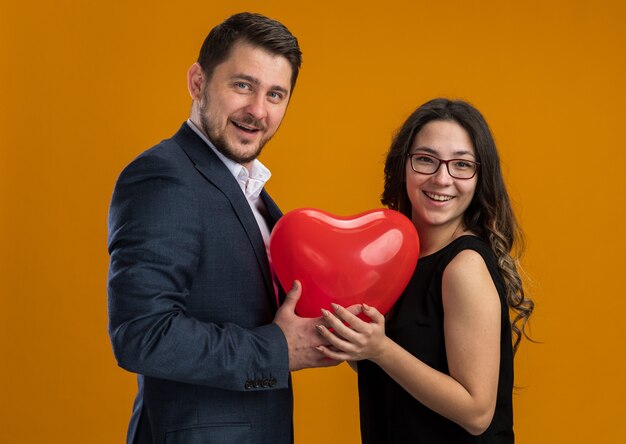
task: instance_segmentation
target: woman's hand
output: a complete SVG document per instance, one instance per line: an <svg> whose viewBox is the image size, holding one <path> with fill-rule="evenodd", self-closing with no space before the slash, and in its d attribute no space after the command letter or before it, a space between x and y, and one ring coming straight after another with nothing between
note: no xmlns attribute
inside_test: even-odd
<svg viewBox="0 0 626 444"><path fill-rule="evenodd" d="M322 315L330 328L320 324L316 327L320 334L330 343L331 347L321 346L315 347L327 357L336 360L356 360L369 359L375 362L385 352L385 345L388 340L385 334L385 317L375 308L362 303L360 310L354 306L347 308L332 303L334 314L322 308ZM371 322L363 321L354 314L361 311L370 318Z"/></svg>

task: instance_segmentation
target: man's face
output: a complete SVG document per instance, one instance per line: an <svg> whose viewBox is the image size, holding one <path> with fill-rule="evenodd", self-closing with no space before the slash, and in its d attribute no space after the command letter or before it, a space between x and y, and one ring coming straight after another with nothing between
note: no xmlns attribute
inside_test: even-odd
<svg viewBox="0 0 626 444"><path fill-rule="evenodd" d="M201 128L222 154L236 162L245 165L257 158L266 142L270 140L278 128L285 114L290 97L292 68L287 59L246 42L237 42L232 49L229 58L215 67L213 74L204 84L199 103L199 117Z"/></svg>

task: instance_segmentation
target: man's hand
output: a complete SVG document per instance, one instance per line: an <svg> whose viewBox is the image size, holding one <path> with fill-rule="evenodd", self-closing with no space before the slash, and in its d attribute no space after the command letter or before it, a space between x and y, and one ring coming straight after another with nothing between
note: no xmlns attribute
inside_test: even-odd
<svg viewBox="0 0 626 444"><path fill-rule="evenodd" d="M293 371L305 368L334 366L342 362L328 358L320 351L316 347L323 345L329 345L318 333L315 326L326 323L323 318L304 318L300 317L295 314L295 308L301 294L301 285L299 281L295 281L293 287L287 294L284 302L278 310L274 319L274 323L280 327L284 334L288 343L289 363L289 369Z"/></svg>

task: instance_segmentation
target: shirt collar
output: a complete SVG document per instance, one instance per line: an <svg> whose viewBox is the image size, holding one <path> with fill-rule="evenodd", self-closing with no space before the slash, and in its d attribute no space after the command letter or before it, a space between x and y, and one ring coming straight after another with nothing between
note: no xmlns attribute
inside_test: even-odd
<svg viewBox="0 0 626 444"><path fill-rule="evenodd" d="M240 186L247 198L251 200L256 200L259 196L265 184L271 178L271 172L257 159L253 160L250 165L250 171L242 165L228 158L218 151L213 144L197 126L188 118L187 124L213 151L229 170Z"/></svg>

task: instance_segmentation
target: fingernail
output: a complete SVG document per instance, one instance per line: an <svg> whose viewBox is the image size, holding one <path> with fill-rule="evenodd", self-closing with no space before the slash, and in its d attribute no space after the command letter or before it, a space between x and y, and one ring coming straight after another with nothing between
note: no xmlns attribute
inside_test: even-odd
<svg viewBox="0 0 626 444"><path fill-rule="evenodd" d="M316 325L316 328L320 333L323 332L323 326L321 325Z"/></svg>
<svg viewBox="0 0 626 444"><path fill-rule="evenodd" d="M330 312L327 310L322 308L321 311L324 316L325 317L326 317L330 316Z"/></svg>
<svg viewBox="0 0 626 444"><path fill-rule="evenodd" d="M370 307L366 304L364 303L362 304L364 309L370 309Z"/></svg>
<svg viewBox="0 0 626 444"><path fill-rule="evenodd" d="M339 306L339 305L335 303L331 303L332 308L335 310L337 310Z"/></svg>

